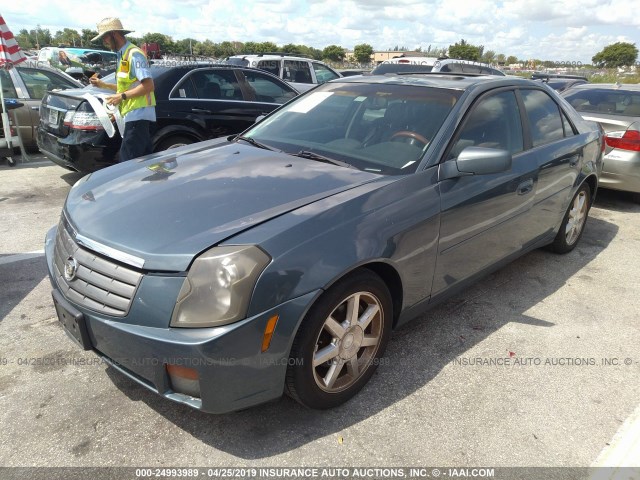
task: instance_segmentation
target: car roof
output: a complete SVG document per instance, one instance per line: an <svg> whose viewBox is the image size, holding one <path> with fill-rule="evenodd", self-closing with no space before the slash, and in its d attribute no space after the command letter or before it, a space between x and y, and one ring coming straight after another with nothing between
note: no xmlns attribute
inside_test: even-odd
<svg viewBox="0 0 640 480"><path fill-rule="evenodd" d="M407 63L428 62L427 64L431 65L440 60L436 57L401 55L384 61L381 63Z"/></svg>
<svg viewBox="0 0 640 480"><path fill-rule="evenodd" d="M618 90L625 91L623 90L636 91L640 91L640 84L615 84L593 83L588 83L586 84L581 84L571 87L571 90L574 91L579 89L582 90L592 89L611 90Z"/></svg>
<svg viewBox="0 0 640 480"><path fill-rule="evenodd" d="M250 54L232 55L227 58L237 58L242 59L249 58L256 59L254 58L267 59L292 59L303 60L318 63L323 63L323 62L310 57L298 55L283 54L275 53L266 53L262 54Z"/></svg>
<svg viewBox="0 0 640 480"><path fill-rule="evenodd" d="M63 71L59 69L53 67L45 63L34 58L28 58L27 60L18 64L14 67L20 69L24 68L28 68L46 71L53 72L60 74L61 73L64 77L72 78Z"/></svg>
<svg viewBox="0 0 640 480"><path fill-rule="evenodd" d="M152 60L150 63L150 71L152 76L156 77L168 72L181 71L185 72L197 69L209 68L213 68L229 70L256 70L239 65L201 61L178 61L156 60Z"/></svg>
<svg viewBox="0 0 640 480"><path fill-rule="evenodd" d="M531 79L552 79L556 80L567 79L584 80L588 80L587 77L581 75L565 74L555 73L533 72Z"/></svg>
<svg viewBox="0 0 640 480"><path fill-rule="evenodd" d="M437 72L421 73L407 72L406 74L392 74L343 77L333 80L329 83L345 82L343 83L368 83L391 84L430 87L449 88L463 90L467 89L476 85L485 84L495 84L495 86L525 85L534 86L540 86L540 82L513 76L502 76Z"/></svg>

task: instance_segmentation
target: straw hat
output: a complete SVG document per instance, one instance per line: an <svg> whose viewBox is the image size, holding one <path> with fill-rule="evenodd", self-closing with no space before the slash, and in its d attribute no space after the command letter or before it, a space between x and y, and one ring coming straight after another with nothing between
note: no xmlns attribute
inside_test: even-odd
<svg viewBox="0 0 640 480"><path fill-rule="evenodd" d="M92 39L92 43L102 39L105 34L114 31L118 31L125 35L132 32L131 30L127 30L123 28L122 24L119 18L106 18L97 23L98 35Z"/></svg>

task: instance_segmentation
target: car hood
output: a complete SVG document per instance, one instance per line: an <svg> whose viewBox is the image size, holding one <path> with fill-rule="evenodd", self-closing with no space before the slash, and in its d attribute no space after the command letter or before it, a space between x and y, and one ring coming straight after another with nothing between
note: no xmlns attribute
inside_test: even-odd
<svg viewBox="0 0 640 480"><path fill-rule="evenodd" d="M376 174L300 158L247 145L214 140L122 163L94 173L82 179L71 189L65 207L66 218L79 236L101 246L98 250L120 259L119 255L113 255L112 249L142 261L146 270L185 271L195 255L243 230L323 198L379 178Z"/></svg>

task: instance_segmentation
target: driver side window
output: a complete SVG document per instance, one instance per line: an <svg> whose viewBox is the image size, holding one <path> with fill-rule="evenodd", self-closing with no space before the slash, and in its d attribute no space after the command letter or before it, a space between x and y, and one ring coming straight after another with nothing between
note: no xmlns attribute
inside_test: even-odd
<svg viewBox="0 0 640 480"><path fill-rule="evenodd" d="M461 130L450 153L449 158L456 158L464 148L471 146L508 150L512 155L523 151L523 138L519 107L513 90L499 93L484 97L479 100L465 120Z"/></svg>

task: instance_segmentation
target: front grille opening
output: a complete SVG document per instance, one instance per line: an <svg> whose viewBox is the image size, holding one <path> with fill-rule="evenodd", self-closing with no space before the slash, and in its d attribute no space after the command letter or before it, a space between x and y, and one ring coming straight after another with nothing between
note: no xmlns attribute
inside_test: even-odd
<svg viewBox="0 0 640 480"><path fill-rule="evenodd" d="M82 247L76 243L68 231L62 220L58 227L54 252L54 268L57 282L63 294L71 301L88 309L111 316L125 316L128 312L143 275L140 271L134 269Z"/></svg>

